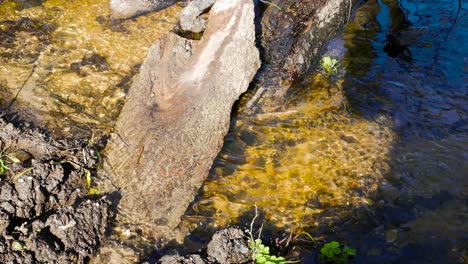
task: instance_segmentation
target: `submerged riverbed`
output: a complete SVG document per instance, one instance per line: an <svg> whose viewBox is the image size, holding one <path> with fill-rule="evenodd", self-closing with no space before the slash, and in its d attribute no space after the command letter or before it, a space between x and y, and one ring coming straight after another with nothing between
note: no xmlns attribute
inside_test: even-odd
<svg viewBox="0 0 468 264"><path fill-rule="evenodd" d="M463 263L468 261L468 184L468 151L467 58L468 22L461 2L448 0L435 3L431 1L367 1L359 9L341 37L329 45L327 53L342 60L340 74L329 83L323 73L315 71L289 95L289 103L276 112L251 116L243 115L242 102L237 115L232 119L231 130L204 186L185 218L186 225L202 230L232 224L248 224L252 220L254 203L258 206L264 217L265 228L281 238L281 232L307 232L324 241L336 239L355 246L360 254L359 261L375 263ZM201 239L194 231L193 241ZM401 42L388 42L393 37Z"/></svg>
<svg viewBox="0 0 468 264"><path fill-rule="evenodd" d="M110 21L108 1L92 0L69 1L65 0L31 1L16 1L6 0L0 2L0 108L7 108L20 115L20 119L38 122L41 126L45 126L57 136L76 137L91 137L91 134L102 135L109 132L120 111L133 76L138 72L139 66L143 61L150 46L161 34L172 30L177 20L181 7L177 5L159 12L123 21Z"/></svg>

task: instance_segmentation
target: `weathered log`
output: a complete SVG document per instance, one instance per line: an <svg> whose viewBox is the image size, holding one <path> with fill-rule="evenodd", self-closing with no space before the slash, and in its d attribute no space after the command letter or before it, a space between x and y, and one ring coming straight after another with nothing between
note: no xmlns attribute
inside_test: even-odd
<svg viewBox="0 0 468 264"><path fill-rule="evenodd" d="M260 65L258 50L255 46L254 13L253 1L248 0L218 0L212 8L207 28L200 41L188 40L171 33L164 36L153 45L128 95L128 99L116 123L116 135L112 137L108 145L106 156L106 168L114 185L120 189L122 195L118 212L118 221L123 224L147 226L152 230L167 227L175 227L207 175L211 165L223 143L223 138L228 130L232 105L247 88Z"/></svg>
<svg viewBox="0 0 468 264"><path fill-rule="evenodd" d="M246 104L245 111L250 113L277 110L284 104L285 96L292 84L302 79L306 74L321 50L341 29L351 14L351 6L357 0L276 0L265 10L261 22L261 41L264 52L264 65L259 73L256 91Z"/></svg>
<svg viewBox="0 0 468 264"><path fill-rule="evenodd" d="M145 13L160 10L170 6L174 4L178 0L110 0L109 4L111 11L111 17L114 19L124 19L139 15Z"/></svg>

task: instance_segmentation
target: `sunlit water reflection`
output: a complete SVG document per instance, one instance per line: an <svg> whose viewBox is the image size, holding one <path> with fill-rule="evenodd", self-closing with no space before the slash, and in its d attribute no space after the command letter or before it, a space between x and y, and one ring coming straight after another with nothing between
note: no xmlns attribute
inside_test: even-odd
<svg viewBox="0 0 468 264"><path fill-rule="evenodd" d="M180 6L175 6L165 10L118 23L109 20L108 1L94 0L81 0L77 1L59 0L37 1L14 1L6 0L0 2L0 80L1 108L8 107L15 98L12 109L21 114L23 119L39 121L40 125L47 127L58 135L73 136L90 136L92 131L109 131L119 113L132 78L137 71L152 43L163 33L171 30L177 21Z"/></svg>
<svg viewBox="0 0 468 264"><path fill-rule="evenodd" d="M255 203L261 210L266 228L298 233L304 230L322 239L337 239L357 246L360 253L358 260L368 263L466 263L468 252L468 164L468 150L467 57L468 23L466 13L467 5L459 1L387 1L368 1L358 10L352 23L348 25L343 36L330 47L329 53L335 56L344 48L341 75L333 81L329 92L328 79L315 72L303 83L297 86L287 105L278 112L252 116L243 115L242 106L234 120L224 147L214 164L209 178L185 218L185 223L193 229L249 223L253 216L252 211ZM193 234L192 239L203 239Z"/></svg>

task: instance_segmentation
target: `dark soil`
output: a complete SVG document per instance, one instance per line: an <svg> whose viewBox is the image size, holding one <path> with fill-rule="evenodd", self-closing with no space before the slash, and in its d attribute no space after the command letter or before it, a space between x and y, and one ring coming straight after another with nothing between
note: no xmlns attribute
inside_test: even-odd
<svg viewBox="0 0 468 264"><path fill-rule="evenodd" d="M106 197L93 196L88 194L88 185L84 178L94 175L98 160L98 153L86 140L54 140L39 132L26 126L18 128L0 119L1 160L9 169L4 169L0 177L0 263L86 263L98 250L103 241L111 214L109 209L110 203Z"/></svg>

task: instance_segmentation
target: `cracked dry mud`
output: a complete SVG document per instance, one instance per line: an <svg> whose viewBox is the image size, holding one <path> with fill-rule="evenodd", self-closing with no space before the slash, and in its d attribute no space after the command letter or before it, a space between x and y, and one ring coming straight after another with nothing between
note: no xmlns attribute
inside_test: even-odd
<svg viewBox="0 0 468 264"><path fill-rule="evenodd" d="M67 141L51 139L39 132L26 126L18 128L0 119L0 137L2 141L2 151L17 158L20 162L9 164L10 169L5 171L1 176L0 187L0 263L80 263L87 262L98 250L103 241L111 213L109 209L110 203L106 197L90 196L84 178L87 171L91 173L97 164L97 151L84 140ZM4 160L9 161L6 157L2 156Z"/></svg>

